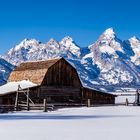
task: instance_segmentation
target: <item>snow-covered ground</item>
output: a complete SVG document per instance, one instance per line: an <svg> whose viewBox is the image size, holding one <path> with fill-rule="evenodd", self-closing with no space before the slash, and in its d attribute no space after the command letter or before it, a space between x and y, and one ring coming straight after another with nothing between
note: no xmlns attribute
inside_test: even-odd
<svg viewBox="0 0 140 140"><path fill-rule="evenodd" d="M118 95L115 99L115 103L118 104L125 104L126 103L126 99L127 99L129 104L133 104L136 103L136 93L135 92L131 92L131 93L119 95L118 93ZM117 94L116 93L116 95L117 95Z"/></svg>
<svg viewBox="0 0 140 140"><path fill-rule="evenodd" d="M132 104L136 103L136 99L135 95L133 96L119 96L115 98L115 103L118 104L125 104L126 102L126 98L128 101L128 103Z"/></svg>
<svg viewBox="0 0 140 140"><path fill-rule="evenodd" d="M133 104L136 102L136 89L135 89L129 88L131 89L127 89L127 91L119 91L113 92L111 93L118 96L115 98L115 103L118 104L125 104L126 102L126 98L128 101L128 103Z"/></svg>
<svg viewBox="0 0 140 140"><path fill-rule="evenodd" d="M45 113L41 112L23 112L4 114L0 114L0 139L3 140L140 140L139 134L140 126L140 107L128 106L112 106L110 107L93 107L89 108L85 107L79 108L72 108L60 109L56 111L52 112Z"/></svg>

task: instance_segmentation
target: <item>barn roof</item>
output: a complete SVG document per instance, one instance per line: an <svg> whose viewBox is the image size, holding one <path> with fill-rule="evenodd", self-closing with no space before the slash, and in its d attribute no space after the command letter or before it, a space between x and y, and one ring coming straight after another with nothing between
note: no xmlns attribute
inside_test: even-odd
<svg viewBox="0 0 140 140"><path fill-rule="evenodd" d="M21 63L20 66L19 66L11 73L9 77L8 82L25 80L29 80L39 85L41 84L45 76L48 69L57 62L61 59L62 59L64 58L60 58L58 59L53 59L45 61L41 61L31 62Z"/></svg>
<svg viewBox="0 0 140 140"><path fill-rule="evenodd" d="M52 59L44 61L40 61L28 62L21 63L20 66L15 69L15 71L32 70L36 69L34 70L41 69L47 69L53 65L54 64L61 59L63 58L58 58L60 59Z"/></svg>

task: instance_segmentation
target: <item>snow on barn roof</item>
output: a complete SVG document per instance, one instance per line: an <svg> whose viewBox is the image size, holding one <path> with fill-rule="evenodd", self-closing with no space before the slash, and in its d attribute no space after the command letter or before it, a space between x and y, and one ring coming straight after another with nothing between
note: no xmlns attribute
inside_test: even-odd
<svg viewBox="0 0 140 140"><path fill-rule="evenodd" d="M3 95L8 94L14 92L15 92L19 89L18 88L20 84L21 89L25 89L37 86L37 84L35 84L28 80L24 80L20 81L14 82L9 82L6 84L2 86L0 86L0 96Z"/></svg>

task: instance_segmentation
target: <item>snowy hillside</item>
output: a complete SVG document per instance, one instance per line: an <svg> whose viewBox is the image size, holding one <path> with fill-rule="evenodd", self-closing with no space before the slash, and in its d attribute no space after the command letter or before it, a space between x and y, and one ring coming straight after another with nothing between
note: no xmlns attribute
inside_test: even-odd
<svg viewBox="0 0 140 140"><path fill-rule="evenodd" d="M0 85L5 84L10 73L14 68L15 67L3 59L1 57L0 59Z"/></svg>
<svg viewBox="0 0 140 140"><path fill-rule="evenodd" d="M105 91L113 91L117 90L121 87L130 87L134 88L140 86L140 41L138 38L134 37L124 41L118 38L113 29L109 28L102 34L96 42L86 48L81 48L76 44L72 38L68 36L63 38L60 42L52 38L46 43L42 43L34 39L25 39L20 43L13 48L7 52L1 57L14 65L18 65L22 62L30 61L45 60L56 58L63 57L69 61L72 65L76 67L83 83L86 86L100 90Z"/></svg>

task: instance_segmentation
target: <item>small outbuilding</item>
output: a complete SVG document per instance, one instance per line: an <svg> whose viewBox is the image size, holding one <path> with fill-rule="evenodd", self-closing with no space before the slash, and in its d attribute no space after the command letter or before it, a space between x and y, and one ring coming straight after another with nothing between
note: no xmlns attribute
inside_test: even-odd
<svg viewBox="0 0 140 140"><path fill-rule="evenodd" d="M44 61L30 62L23 63L18 66L10 75L8 81L9 82L17 82L25 80L32 82L36 86L28 87L29 91L29 96L31 100L35 103L43 103L43 99L47 99L47 103L58 104L56 103L65 104L86 104L89 99L91 104L114 104L115 102L115 96L111 94L102 92L92 89L83 86L78 74L76 70L68 61L63 58L59 58L61 59L56 59ZM0 92L0 103L3 104L15 104L16 96L16 91L12 91L5 94L1 94ZM19 98L20 101L26 100L25 95L20 95Z"/></svg>

